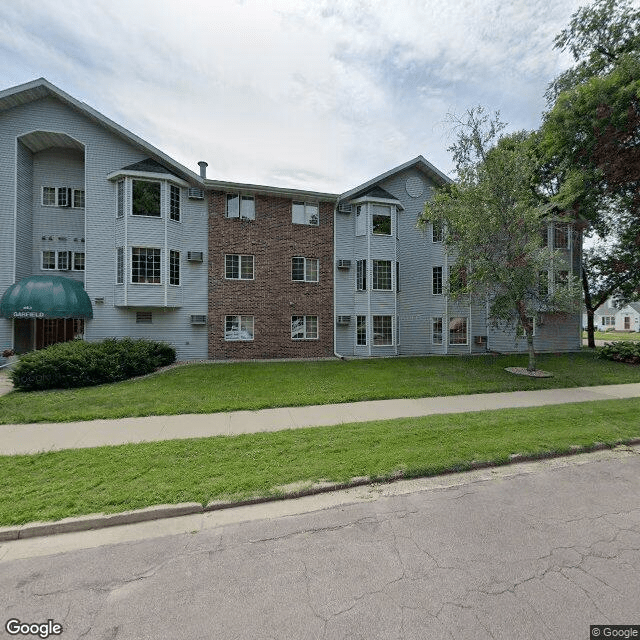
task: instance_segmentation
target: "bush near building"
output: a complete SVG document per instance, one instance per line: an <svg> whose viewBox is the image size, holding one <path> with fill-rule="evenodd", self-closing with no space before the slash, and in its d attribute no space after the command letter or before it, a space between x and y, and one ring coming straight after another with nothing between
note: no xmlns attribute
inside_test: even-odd
<svg viewBox="0 0 640 640"><path fill-rule="evenodd" d="M123 338L125 339L109 339L99 342L87 342L80 340L56 344L41 350L32 352L22 356L10 375L16 389L27 391L90 386L119 381L150 373L159 367L169 365L177 359L175 349L166 343L142 339Z"/></svg>
<svg viewBox="0 0 640 640"><path fill-rule="evenodd" d="M599 349L599 356L605 358L620 362L623 362L633 364L640 364L640 342L634 341L616 341L608 344Z"/></svg>

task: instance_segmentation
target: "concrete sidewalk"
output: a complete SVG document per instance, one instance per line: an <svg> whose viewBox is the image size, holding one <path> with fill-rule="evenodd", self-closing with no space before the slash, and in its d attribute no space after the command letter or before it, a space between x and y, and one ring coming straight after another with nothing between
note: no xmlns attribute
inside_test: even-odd
<svg viewBox="0 0 640 640"><path fill-rule="evenodd" d="M0 455L28 454L44 451L118 444L264 432L356 422L449 413L562 404L576 402L640 397L640 383L532 391L525 391L411 399L396 399L315 406L282 408L224 413L142 417L111 420L96 420L83 422L0 425Z"/></svg>

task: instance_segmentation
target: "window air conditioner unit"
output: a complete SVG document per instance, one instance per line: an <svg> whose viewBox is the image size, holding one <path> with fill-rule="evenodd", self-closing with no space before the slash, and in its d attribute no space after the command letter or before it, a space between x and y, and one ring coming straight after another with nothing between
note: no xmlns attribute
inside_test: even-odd
<svg viewBox="0 0 640 640"><path fill-rule="evenodd" d="M337 316L337 324L340 325L349 325L351 321L351 316L347 315L341 315Z"/></svg>
<svg viewBox="0 0 640 640"><path fill-rule="evenodd" d="M188 251L187 254L187 260L193 262L202 262L203 260L203 252L199 251Z"/></svg>
<svg viewBox="0 0 640 640"><path fill-rule="evenodd" d="M351 266L351 260L344 259L340 259L337 261L337 265L338 269L349 269Z"/></svg>
<svg viewBox="0 0 640 640"><path fill-rule="evenodd" d="M207 316L205 315L191 315L191 324L196 325L206 325L207 323Z"/></svg>
<svg viewBox="0 0 640 640"><path fill-rule="evenodd" d="M193 188L193 187L188 189L188 198L190 199L203 200L204 198L204 190L200 188Z"/></svg>
<svg viewBox="0 0 640 640"><path fill-rule="evenodd" d="M352 205L350 204L339 204L338 208L338 212L341 213L346 214L350 214L352 211Z"/></svg>
<svg viewBox="0 0 640 640"><path fill-rule="evenodd" d="M486 345L487 343L487 336L479 335L481 336L475 336L474 339L474 343L477 345Z"/></svg>

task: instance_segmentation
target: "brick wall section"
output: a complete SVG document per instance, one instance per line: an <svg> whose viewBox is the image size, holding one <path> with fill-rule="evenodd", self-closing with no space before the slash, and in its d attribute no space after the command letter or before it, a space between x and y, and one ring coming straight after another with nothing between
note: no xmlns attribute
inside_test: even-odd
<svg viewBox="0 0 640 640"><path fill-rule="evenodd" d="M213 359L304 358L333 356L333 312L333 203L319 203L320 226L292 224L292 199L255 195L255 221L225 218L226 194L218 192L208 192L209 218L209 290L208 341L209 357ZM224 340L225 315L254 315L254 340L250 342ZM225 279L225 254L254 255L254 281ZM319 259L319 283L292 282L291 263L294 256ZM318 315L318 340L291 340L291 319L292 315Z"/></svg>

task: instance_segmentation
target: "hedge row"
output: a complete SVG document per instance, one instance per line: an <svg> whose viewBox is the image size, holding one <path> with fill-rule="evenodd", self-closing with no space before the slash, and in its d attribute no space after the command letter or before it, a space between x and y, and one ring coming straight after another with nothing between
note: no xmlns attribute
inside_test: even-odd
<svg viewBox="0 0 640 640"><path fill-rule="evenodd" d="M156 368L174 363L176 356L175 349L166 343L142 339L123 338L119 340L110 338L100 342L87 342L79 340L55 344L44 349L28 353L22 356L10 374L15 388L27 391L61 388L71 388L95 385L119 381L153 372Z"/></svg>
<svg viewBox="0 0 640 640"><path fill-rule="evenodd" d="M599 357L621 362L633 364L640 364L640 341L616 341L605 345L598 350Z"/></svg>

